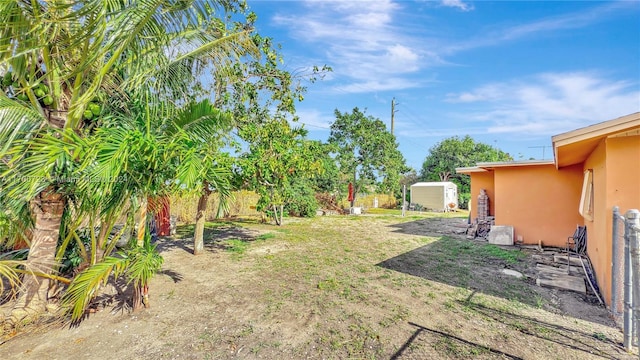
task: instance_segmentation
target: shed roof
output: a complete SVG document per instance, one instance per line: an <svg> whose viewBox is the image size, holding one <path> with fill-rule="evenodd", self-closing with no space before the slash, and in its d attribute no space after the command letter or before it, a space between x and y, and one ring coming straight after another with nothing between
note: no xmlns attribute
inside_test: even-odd
<svg viewBox="0 0 640 360"><path fill-rule="evenodd" d="M453 185L457 187L457 186L455 183L451 182L418 182L411 185L411 187L418 186L422 186L427 187L432 186L436 186Z"/></svg>

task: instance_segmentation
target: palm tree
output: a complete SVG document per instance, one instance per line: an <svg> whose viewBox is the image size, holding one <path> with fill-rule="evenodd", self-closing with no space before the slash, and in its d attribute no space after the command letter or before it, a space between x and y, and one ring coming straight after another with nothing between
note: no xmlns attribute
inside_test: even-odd
<svg viewBox="0 0 640 360"><path fill-rule="evenodd" d="M67 180L82 173L81 160L85 125L90 104L99 93L106 93L126 106L128 96L133 90L143 86L154 92L172 95L182 94L195 73L208 64L219 65L244 54L255 54L255 47L250 37L250 29L238 26L228 29L216 15L228 11L242 11L235 1L194 0L189 7L182 2L169 2L162 0L137 1L73 0L51 2L8 0L0 3L0 70L3 74L3 90L0 94L0 153L6 182L0 190L0 196L9 199L3 205L13 209L23 207L26 201L30 204L33 224L27 268L38 270L24 278L23 290L12 315L12 321L19 321L44 310L48 299L48 279L53 276L57 243L64 213L74 192L74 184Z"/></svg>
<svg viewBox="0 0 640 360"><path fill-rule="evenodd" d="M230 180L232 176L231 169L231 160L227 153L221 153L222 141L231 127L231 116L215 108L208 100L199 102L190 104L182 109L175 123L175 136L179 137L182 155L177 175L177 186L179 191L194 191L199 192L199 196L194 234L194 255L202 254L204 247L204 235L205 215L208 199L212 191L217 191L220 199L218 211L218 216L226 209L226 199L230 196L231 186Z"/></svg>
<svg viewBox="0 0 640 360"><path fill-rule="evenodd" d="M91 194L108 206L102 208L111 210L110 203L123 210L121 204L128 202L136 207L138 212L136 246L115 257L111 256L113 242L105 249L104 239L95 244L101 252L98 260L73 280L64 299L65 304L70 305L75 319L82 314L79 309L83 308L95 294L100 284L104 283L113 272L116 276L124 272L134 286L133 309L149 306L148 281L158 267L160 257L150 245L146 218L148 203L145 199L163 196L172 191L186 191L204 188L210 192L210 185L220 192L222 198L228 196L230 171L226 171L220 166L219 143L226 125L230 124L229 117L217 110L206 100L196 103L190 103L177 110L172 103L151 100L149 93L142 93L131 106L128 113L114 113L85 140L89 149L85 158L85 174L78 183L78 189L85 198L91 198ZM111 178L120 180L106 183L90 181L96 178ZM139 270L134 271L128 270L129 265Z"/></svg>

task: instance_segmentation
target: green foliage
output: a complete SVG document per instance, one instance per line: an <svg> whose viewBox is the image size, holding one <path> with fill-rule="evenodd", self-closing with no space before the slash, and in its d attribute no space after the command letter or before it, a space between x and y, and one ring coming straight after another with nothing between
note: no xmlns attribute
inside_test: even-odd
<svg viewBox="0 0 640 360"><path fill-rule="evenodd" d="M81 319L85 310L92 299L96 296L100 286L106 284L111 274L117 277L123 273L128 263L127 257L106 257L101 261L86 269L77 275L69 286L62 299L63 306L67 307L71 313L72 319L77 320Z"/></svg>
<svg viewBox="0 0 640 360"><path fill-rule="evenodd" d="M400 152L394 135L387 131L386 126L382 121L371 116L367 116L356 107L351 113L335 110L336 121L331 125L331 131L329 143L333 145L336 152L336 158L343 181L346 183L355 181L354 188L357 193L372 185L377 185L379 191L383 192L396 191L399 187L400 175L408 170L404 158Z"/></svg>
<svg viewBox="0 0 640 360"><path fill-rule="evenodd" d="M457 184L459 197L459 207L465 208L470 197L470 179L468 175L464 174L456 174L455 168L460 167L467 167L474 166L479 162L487 162L512 161L513 159L509 154L491 146L486 144L475 141L468 135L463 138L455 136L442 141L431 148L429 154L425 159L423 163L420 175L420 180L425 181L451 181Z"/></svg>
<svg viewBox="0 0 640 360"><path fill-rule="evenodd" d="M5 285L9 285L10 289L14 292L18 289L21 283L20 273L20 269L24 267L25 263L26 253L25 249L0 253L0 281L0 294L4 294L5 290Z"/></svg>
<svg viewBox="0 0 640 360"><path fill-rule="evenodd" d="M0 71L2 78L0 97L0 179L0 212L15 225L0 224L0 242L14 242L30 230L31 223L28 205L35 196L46 189L72 208L73 216L63 218L63 227L75 228L80 219L89 218L111 224L125 211L125 204L150 195L161 193L176 182L176 169L183 171L184 184L194 179L212 182L205 170L218 159L206 158L197 160L192 145L202 139L188 136L202 132L199 125L189 129L170 126L168 119L180 125L180 113L170 111L177 104L188 104L196 75L211 67L225 67L245 56L258 56L258 49L252 38L253 28L248 24L230 21L231 17L252 22L243 2L208 0L194 2L170 1L121 2L117 1L28 1L8 0L0 2ZM48 251L32 249L33 260L54 267L54 253L62 257L68 244L77 243L66 235L59 248ZM115 263L95 271L95 276L115 267ZM97 243L92 236L91 255L97 254ZM72 263L77 263L79 253L71 251ZM148 273L135 274L143 282Z"/></svg>
<svg viewBox="0 0 640 360"><path fill-rule="evenodd" d="M79 241L71 241L68 245L64 247L64 254L61 260L61 264L60 273L65 274L70 273L88 259L85 258L86 253L85 248L91 246L91 236L89 233L89 229L84 229L78 233L78 237ZM61 236L58 242L58 247L62 246L63 239Z"/></svg>
<svg viewBox="0 0 640 360"><path fill-rule="evenodd" d="M148 232L145 236L145 246L135 247L124 252L119 252L117 257L108 256L101 261L89 267L77 275L69 286L62 299L62 305L70 311L73 322L81 319L85 310L93 298L98 295L98 291L102 285L106 284L112 275L115 279L123 275L126 279L128 284L133 283L134 286L146 286L154 275L161 268L163 260L154 246L150 244L150 237Z"/></svg>
<svg viewBox="0 0 640 360"><path fill-rule="evenodd" d="M319 156L322 152L320 143L310 141L305 138L307 133L304 129L290 125L289 121L297 121L295 114L295 102L303 100L306 89L303 85L304 80L312 82L331 69L325 66L321 68L313 67L310 72L293 74L280 67L284 62L280 53L280 46L273 43L271 38L254 34L252 40L263 56L259 59L236 63L229 67L215 69L213 91L216 105L232 113L240 140L249 144L249 148L240 158L235 169L237 186L255 190L261 196L257 205L258 210L275 215L274 209L282 205L293 206L292 212L308 212L308 205L298 204L298 200L288 200L289 195L297 197L296 191L291 192L289 188L292 182L313 177L323 173L323 164ZM255 21L255 13L250 17Z"/></svg>
<svg viewBox="0 0 640 360"><path fill-rule="evenodd" d="M471 198L471 196L470 192L459 193L459 204L458 204L461 209L468 209L469 205L469 202Z"/></svg>
<svg viewBox="0 0 640 360"><path fill-rule="evenodd" d="M303 217L314 217L318 208L318 204L315 196L315 192L309 181L305 181L305 179L295 179L285 193L285 201L284 208L285 212L292 216Z"/></svg>
<svg viewBox="0 0 640 360"><path fill-rule="evenodd" d="M257 210L266 211L287 203L287 194L293 182L310 178L317 174L322 172L322 162L318 160L316 156L321 146L317 141L305 140L306 132L303 128L292 128L286 119L273 119L262 124L254 124L250 126L245 126L242 130L243 137L249 141L249 151L240 157L240 176L247 185L261 196L257 204Z"/></svg>

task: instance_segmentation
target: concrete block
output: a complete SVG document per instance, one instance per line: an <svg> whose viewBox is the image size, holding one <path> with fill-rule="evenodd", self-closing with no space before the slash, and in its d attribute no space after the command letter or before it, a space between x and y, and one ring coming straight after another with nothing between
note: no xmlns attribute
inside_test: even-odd
<svg viewBox="0 0 640 360"><path fill-rule="evenodd" d="M352 207L350 213L354 215L358 215L362 214L362 207Z"/></svg>
<svg viewBox="0 0 640 360"><path fill-rule="evenodd" d="M492 225L490 231L488 235L488 241L490 244L503 245L514 245L514 230L513 226L502 226Z"/></svg>
<svg viewBox="0 0 640 360"><path fill-rule="evenodd" d="M541 273L536 281L537 286L556 288L564 290L568 290L573 291L580 293L586 293L586 286L583 278L579 277L561 274L545 273L544 276Z"/></svg>

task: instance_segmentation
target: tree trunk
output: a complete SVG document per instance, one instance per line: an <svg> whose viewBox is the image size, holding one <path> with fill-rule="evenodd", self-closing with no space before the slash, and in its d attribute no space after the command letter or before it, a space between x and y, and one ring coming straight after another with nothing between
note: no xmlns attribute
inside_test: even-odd
<svg viewBox="0 0 640 360"><path fill-rule="evenodd" d="M97 238L97 242L95 252L96 255L94 259L91 259L91 265L93 265L97 262L101 261L104 255L105 247L105 241L109 235L106 231L110 230L111 224L110 218L106 218L109 220L102 219L100 226L100 231ZM111 241L115 241L118 239L114 239Z"/></svg>
<svg viewBox="0 0 640 360"><path fill-rule="evenodd" d="M205 220L206 220L205 215L207 204L208 198L210 194L210 190L208 188L208 184L205 183L201 196L198 202L195 227L194 238L194 255L198 255L204 253L204 245L203 241Z"/></svg>
<svg viewBox="0 0 640 360"><path fill-rule="evenodd" d="M144 240L146 233L147 218L148 206L148 200L146 196L141 199L138 211L138 217L136 227L136 246L140 247L144 246ZM148 286L137 285L134 283L132 307L133 311L139 310L143 305L147 307L145 304L145 300L148 296Z"/></svg>
<svg viewBox="0 0 640 360"><path fill-rule="evenodd" d="M146 231L147 216L148 206L148 202L146 197L143 198L140 203L138 211L138 217L136 227L136 241L137 239L136 245L140 247L144 246L144 239Z"/></svg>
<svg viewBox="0 0 640 360"><path fill-rule="evenodd" d="M148 308L150 307L148 291L148 285L142 286L144 285L138 285L134 284L132 303L132 311L136 311L143 307Z"/></svg>
<svg viewBox="0 0 640 360"><path fill-rule="evenodd" d="M55 257L62 216L67 199L61 194L57 193L55 187L49 186L33 199L31 205L35 220L35 225L30 249L26 264L27 270L46 275L52 275L56 268ZM48 300L49 279L31 274L26 274L23 280L22 291L13 309L9 320L15 324L27 322L36 318L45 311Z"/></svg>

